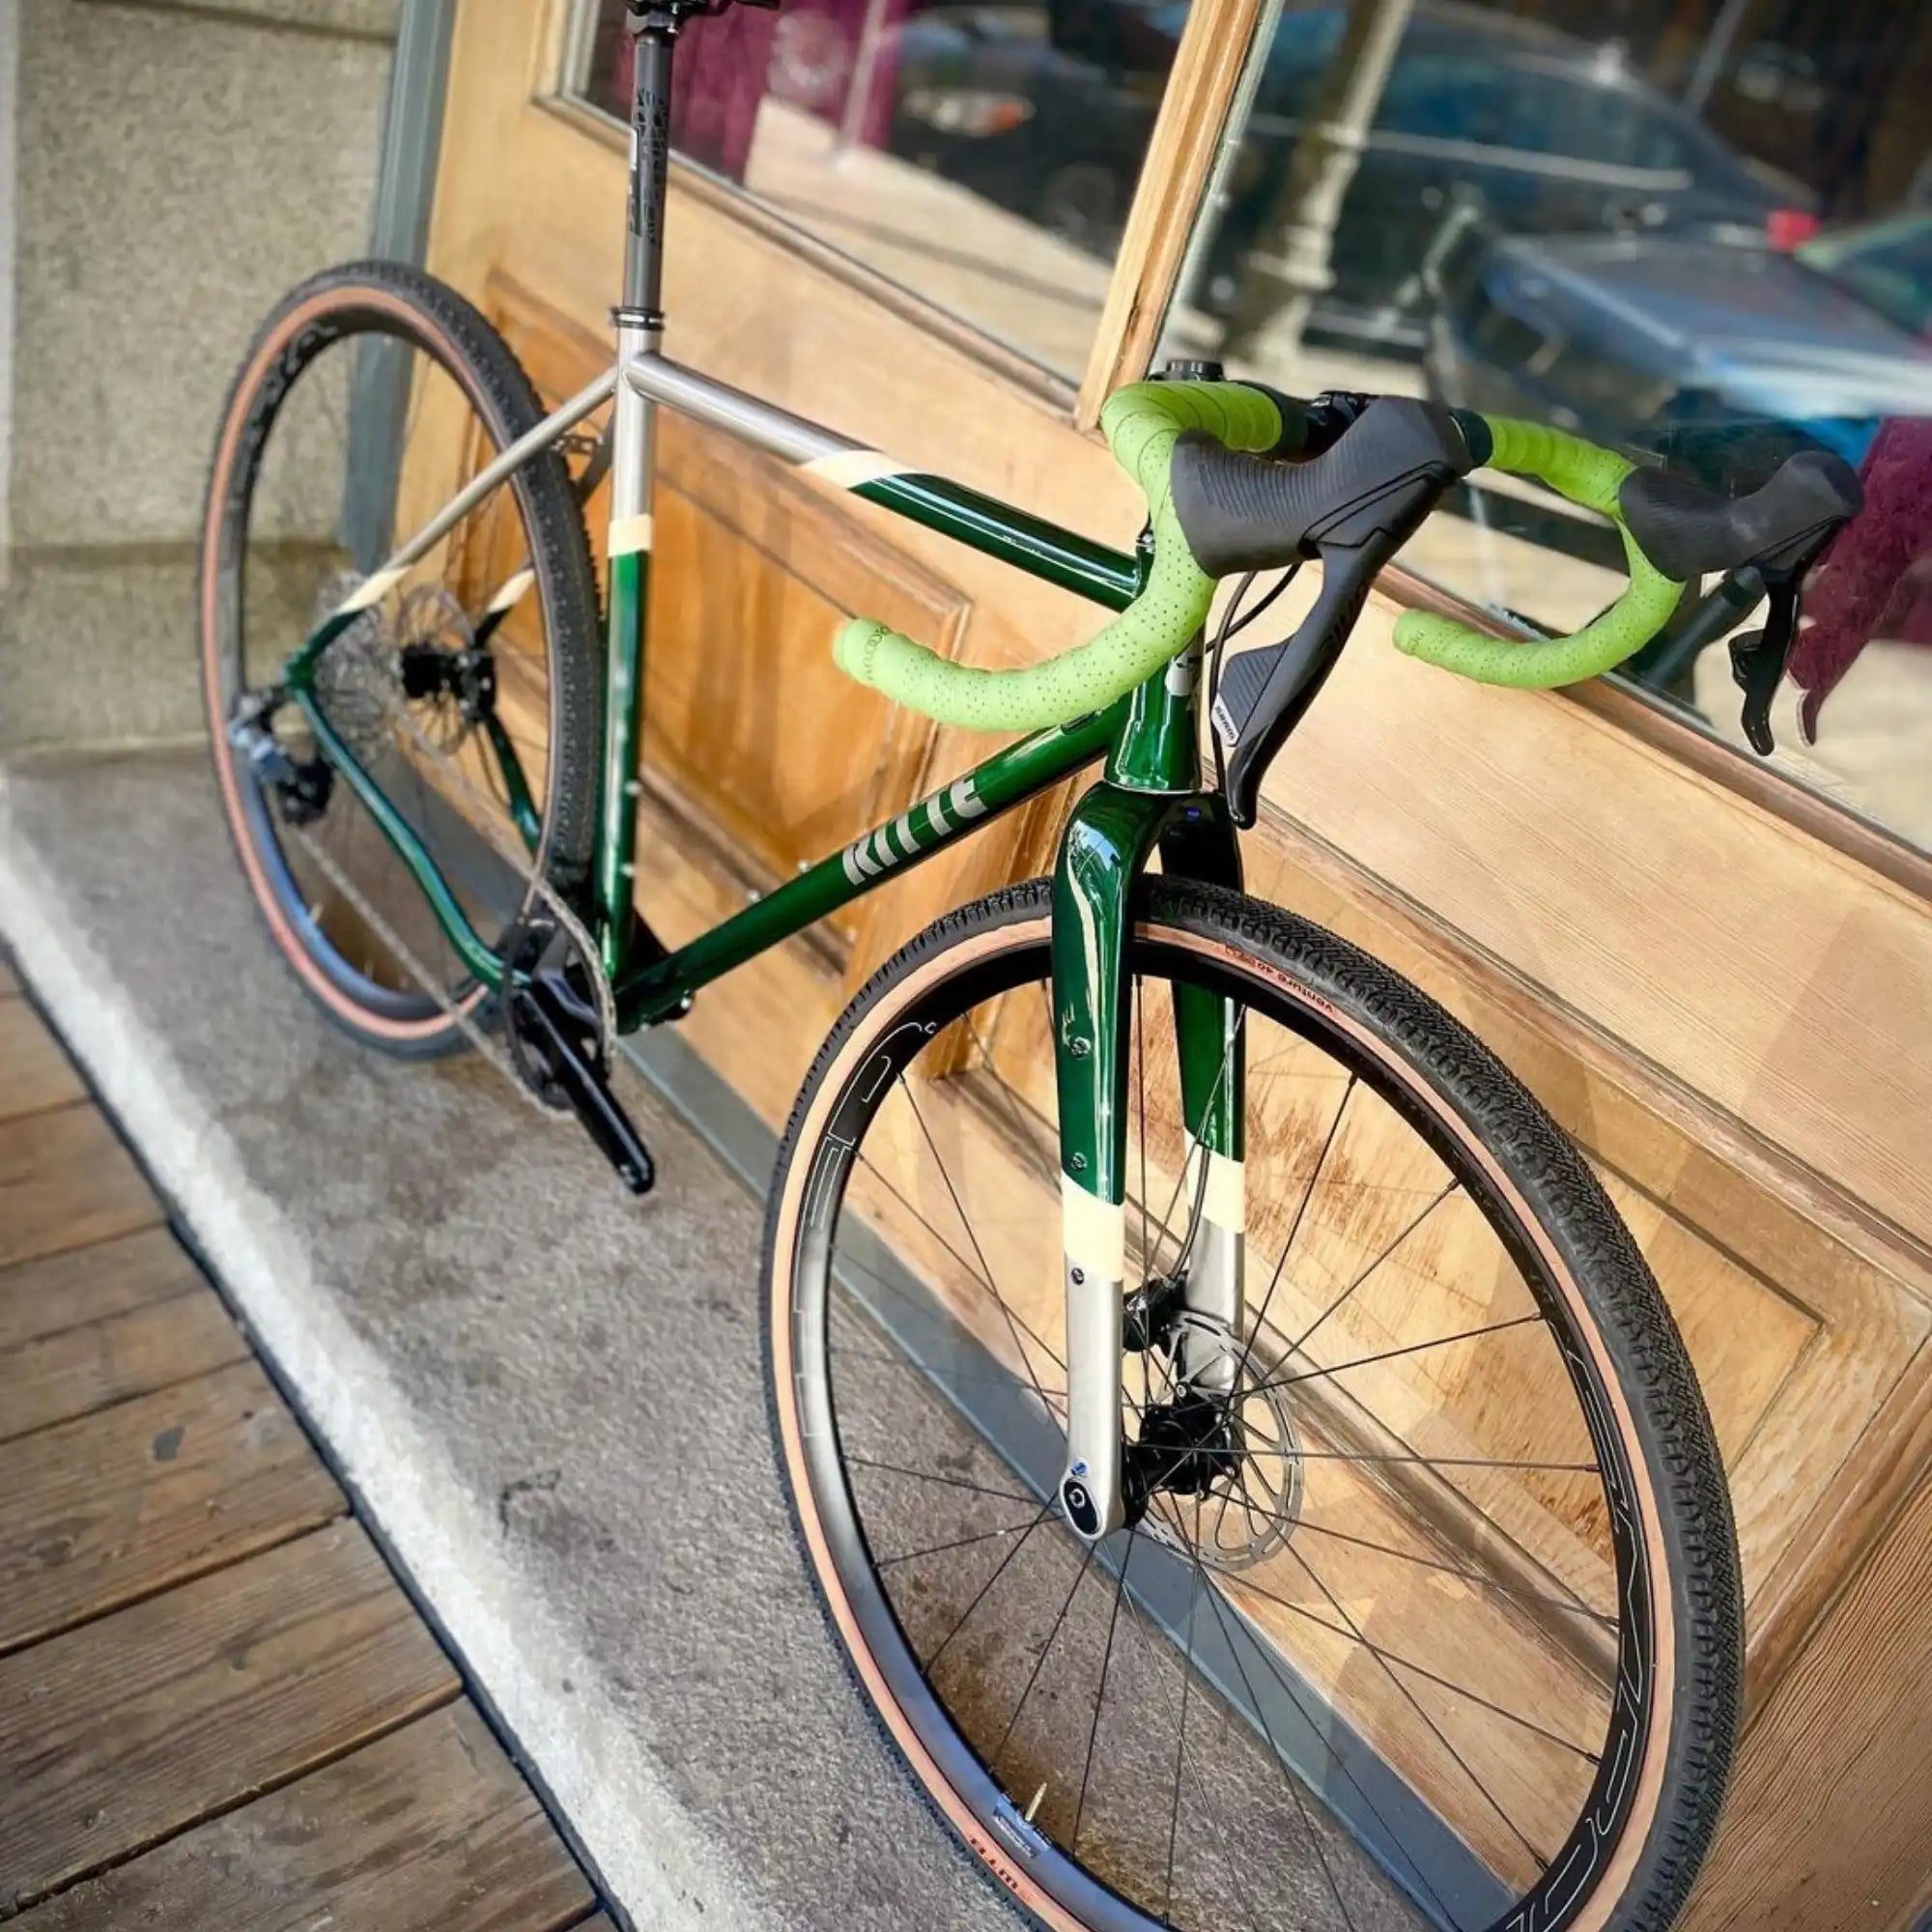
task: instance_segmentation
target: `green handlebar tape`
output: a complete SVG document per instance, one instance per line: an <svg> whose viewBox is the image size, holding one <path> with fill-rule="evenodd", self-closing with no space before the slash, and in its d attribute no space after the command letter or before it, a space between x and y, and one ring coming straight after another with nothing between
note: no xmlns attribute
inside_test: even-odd
<svg viewBox="0 0 1932 1932"><path fill-rule="evenodd" d="M1148 582L1133 603L1091 640L1039 665L1021 669L980 669L953 663L877 622L856 618L843 625L834 640L835 661L849 674L910 709L947 724L980 731L1029 731L1048 727L1106 707L1152 675L1184 649L1208 616L1214 586L1191 554L1170 502L1169 459L1178 437L1187 429L1205 429L1234 449L1272 449L1284 435L1280 412L1268 395L1234 383L1142 383L1116 391L1101 411L1101 426L1114 455L1143 490L1155 540Z"/></svg>
<svg viewBox="0 0 1932 1932"><path fill-rule="evenodd" d="M1642 552L1623 519L1616 492L1634 466L1616 454L1552 429L1509 418L1485 418L1494 441L1488 467L1541 479L1574 502L1610 518L1622 540L1630 575L1630 584L1609 610L1571 636L1532 643L1498 639L1449 617L1418 611L1405 611L1394 627L1393 641L1405 653L1476 681L1523 689L1544 689L1582 681L1612 669L1656 636L1676 611L1684 586L1664 577Z"/></svg>

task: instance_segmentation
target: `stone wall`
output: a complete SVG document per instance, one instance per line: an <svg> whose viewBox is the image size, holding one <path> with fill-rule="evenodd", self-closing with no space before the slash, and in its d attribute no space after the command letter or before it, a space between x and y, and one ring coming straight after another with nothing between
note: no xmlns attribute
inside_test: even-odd
<svg viewBox="0 0 1932 1932"><path fill-rule="evenodd" d="M193 556L209 447L225 387L261 317L287 287L314 269L366 250L399 0L0 0L0 36L13 35L14 110L0 160L0 270L12 215L12 392L0 386L0 446L9 479L1 503L12 555L0 585L0 753L29 744L177 736L202 727L194 669Z"/></svg>

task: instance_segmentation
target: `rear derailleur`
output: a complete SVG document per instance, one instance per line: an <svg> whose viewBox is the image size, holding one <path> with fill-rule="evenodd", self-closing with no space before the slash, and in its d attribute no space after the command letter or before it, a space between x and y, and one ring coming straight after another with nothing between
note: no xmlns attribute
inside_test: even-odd
<svg viewBox="0 0 1932 1932"><path fill-rule="evenodd" d="M284 821L293 827L315 823L326 813L332 790L333 769L321 755L301 759L273 730L270 721L286 700L286 695L277 688L241 694L227 726L230 744L245 757L261 787L274 797Z"/></svg>

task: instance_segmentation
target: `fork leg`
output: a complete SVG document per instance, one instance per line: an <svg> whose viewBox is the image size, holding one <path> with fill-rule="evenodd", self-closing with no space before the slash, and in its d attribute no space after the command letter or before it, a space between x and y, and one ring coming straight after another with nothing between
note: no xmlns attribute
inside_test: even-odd
<svg viewBox="0 0 1932 1932"><path fill-rule="evenodd" d="M1130 1014L1125 964L1132 888L1177 805L1176 798L1100 782L1078 802L1063 838L1055 877L1053 907L1054 1041L1060 1115L1068 1403L1067 1454L1060 1493L1064 1514L1076 1534L1091 1542L1121 1526L1125 1518L1120 1389L1125 1261L1125 1163Z"/></svg>
<svg viewBox="0 0 1932 1932"><path fill-rule="evenodd" d="M1180 1093L1188 1163L1183 1190L1190 1207L1182 1263L1184 1306L1237 1338L1244 1322L1245 1202L1244 1197L1245 1034L1239 1004L1203 987L1176 986L1174 1000ZM1161 839L1163 872L1238 889L1244 883L1236 836L1222 800L1211 795L1173 817ZM1179 1381L1212 1392L1229 1392L1237 1361L1211 1328L1183 1332L1175 1368Z"/></svg>

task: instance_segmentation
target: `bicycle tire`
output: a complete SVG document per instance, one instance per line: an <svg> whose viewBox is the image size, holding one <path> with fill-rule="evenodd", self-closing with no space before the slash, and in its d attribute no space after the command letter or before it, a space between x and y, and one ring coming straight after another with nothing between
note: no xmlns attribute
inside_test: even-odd
<svg viewBox="0 0 1932 1932"><path fill-rule="evenodd" d="M328 348L358 335L383 335L419 351L452 380L497 452L538 424L546 412L510 346L470 302L424 271L391 262L363 261L325 270L294 289L262 325L230 387L211 464L200 553L199 613L204 696L223 811L253 897L278 950L327 1016L363 1042L403 1058L433 1058L463 1049L469 1038L451 1007L474 1022L487 1008L487 991L473 980L434 992L393 987L352 969L305 909L276 835L272 810L224 735L246 643L242 580L256 481L279 413L302 376ZM548 720L540 837L531 860L553 886L568 893L586 875L595 838L603 702L599 600L582 514L563 458L554 447L533 457L505 487L523 522L542 628Z"/></svg>
<svg viewBox="0 0 1932 1932"><path fill-rule="evenodd" d="M1744 1650L1736 1536L1714 1434L1679 1334L1646 1264L1597 1179L1545 1110L1462 1025L1397 974L1314 924L1243 895L1185 880L1145 880L1136 919L1133 957L1207 961L1231 982L1356 1044L1473 1163L1493 1172L1496 1198L1520 1218L1548 1268L1628 1458L1635 1541L1652 1582L1656 1647L1648 1676L1635 1796L1593 1847L1589 1835L1610 1813L1587 1814L1547 1877L1495 1922L1495 1932L1666 1932L1680 1911L1714 1833L1735 1743ZM798 1538L828 1620L874 1717L939 1813L1036 1921L1058 1928L1159 1924L1151 1915L1116 1914L1101 1890L1086 1892L1037 1845L1023 1858L973 1773L985 1768L924 1681L867 1542L852 1472L811 1385L829 1378L828 1316L808 1313L832 1266L824 1252L843 1186L863 1157L888 1043L938 1026L943 1032L969 983L1006 987L1049 958L1051 882L1014 886L945 917L912 941L861 990L828 1037L801 1090L778 1156L766 1228L764 1300L768 1404ZM1566 1885L1560 1875L1582 1844L1594 1860L1587 1883ZM1107 1908L1096 1917L1067 1902L1099 1896Z"/></svg>

